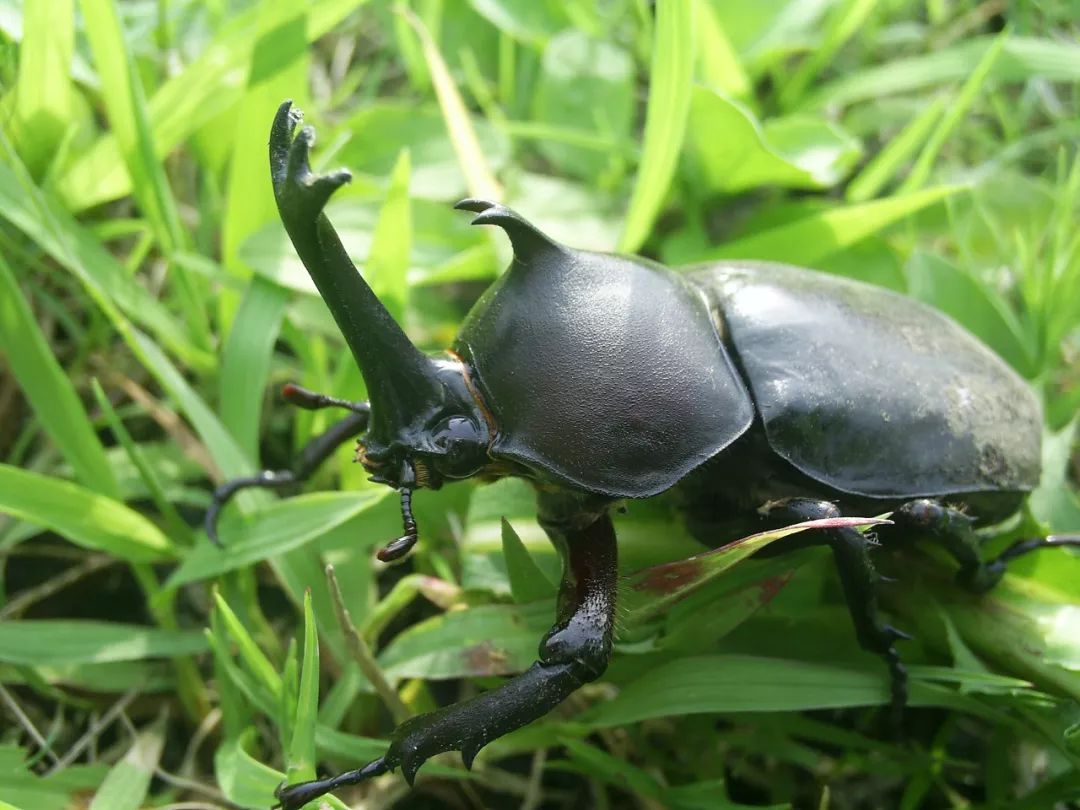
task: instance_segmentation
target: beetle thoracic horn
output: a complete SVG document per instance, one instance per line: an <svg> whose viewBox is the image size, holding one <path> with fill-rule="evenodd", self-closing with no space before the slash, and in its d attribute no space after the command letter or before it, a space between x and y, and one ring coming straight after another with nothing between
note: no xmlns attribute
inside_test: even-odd
<svg viewBox="0 0 1080 810"><path fill-rule="evenodd" d="M311 174L307 154L314 141L314 131L309 127L302 129L295 144L291 136L300 116L287 101L279 108L270 136L270 156L275 195L283 223L299 255L349 345L367 385L372 413L367 435L376 445L389 443L401 427L442 401L443 393L434 362L415 347L354 266L322 208L332 191L349 180L347 171L318 176Z"/></svg>
<svg viewBox="0 0 1080 810"><path fill-rule="evenodd" d="M547 250L565 250L518 213L507 207L494 202L471 198L466 198L455 204L455 209L472 211L478 214L472 221L473 225L490 224L502 227L507 234L513 247L516 259L523 264L528 264L529 258Z"/></svg>

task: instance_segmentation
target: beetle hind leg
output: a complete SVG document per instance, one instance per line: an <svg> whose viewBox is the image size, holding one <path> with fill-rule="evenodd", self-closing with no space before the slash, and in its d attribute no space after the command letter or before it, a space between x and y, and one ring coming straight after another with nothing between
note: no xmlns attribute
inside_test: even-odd
<svg viewBox="0 0 1080 810"><path fill-rule="evenodd" d="M615 594L617 577L615 535L610 519L605 513L583 526L571 523L543 524L565 560L558 601L556 622L539 646L539 660L519 675L500 686L469 699L405 721L393 731L389 748L383 756L362 768L335 776L280 788L277 797L283 810L294 810L339 787L355 784L399 767L410 784L424 761L437 754L458 749L467 768L478 752L484 745L546 714L584 684L598 678L606 668L610 656L615 610Z"/></svg>
<svg viewBox="0 0 1080 810"><path fill-rule="evenodd" d="M890 680L891 716L894 727L900 730L908 693L908 674L894 642L911 637L884 622L880 616L876 595L876 585L884 579L877 572L869 555L867 538L853 527L809 531L793 536L790 546L777 548L781 553L787 548L821 544L828 545L832 551L845 599L860 647L883 658L888 668ZM769 503L766 514L771 521L795 522L840 517L840 509L831 502L806 498L792 498Z"/></svg>
<svg viewBox="0 0 1080 810"><path fill-rule="evenodd" d="M932 499L918 499L904 504L895 511L892 517L897 526L939 539L960 566L956 579L960 585L975 593L984 593L994 587L1002 578L1009 562L1032 551L1047 548L1080 547L1080 536L1064 535L1022 540L1015 542L996 557L985 562L982 557L980 539L974 530L974 521L972 517Z"/></svg>

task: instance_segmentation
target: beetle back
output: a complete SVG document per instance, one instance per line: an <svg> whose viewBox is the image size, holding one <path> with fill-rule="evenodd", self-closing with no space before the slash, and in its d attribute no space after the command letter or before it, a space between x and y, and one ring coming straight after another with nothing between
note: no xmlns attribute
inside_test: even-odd
<svg viewBox="0 0 1080 810"><path fill-rule="evenodd" d="M863 283L780 264L737 262L699 268L686 276L723 316L728 339L749 385L772 449L804 473L836 490L873 497L907 497L1031 489L1038 482L1042 420L1033 391L1000 358L945 315L907 297Z"/></svg>

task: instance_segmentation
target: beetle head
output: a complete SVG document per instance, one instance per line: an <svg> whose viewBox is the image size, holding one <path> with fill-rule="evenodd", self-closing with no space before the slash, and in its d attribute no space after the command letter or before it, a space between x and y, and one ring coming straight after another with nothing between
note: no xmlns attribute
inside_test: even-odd
<svg viewBox="0 0 1080 810"><path fill-rule="evenodd" d="M271 176L278 209L287 233L351 350L367 386L370 403L370 418L355 455L375 480L399 489L406 534L383 550L379 557L390 560L403 555L416 540L416 525L411 513L411 494L418 486L439 487L445 479L465 478L480 472L490 461L487 455L490 435L486 414L470 387L465 366L459 359L433 359L417 349L360 275L322 209L332 193L350 178L344 170L317 176L310 171L308 151L314 142L314 130L308 127L293 137L301 116L288 101L280 105L269 139Z"/></svg>
<svg viewBox="0 0 1080 810"><path fill-rule="evenodd" d="M426 398L414 403L400 401L394 404L405 407L380 421L378 431L374 422L358 443L356 458L371 475L371 480L399 488L438 488L448 479L466 479L481 472L491 461L487 454L491 433L486 417L469 385L466 369L458 358L445 359L429 358L425 374L430 376L431 388L440 395L432 400ZM376 405L372 402L373 417Z"/></svg>

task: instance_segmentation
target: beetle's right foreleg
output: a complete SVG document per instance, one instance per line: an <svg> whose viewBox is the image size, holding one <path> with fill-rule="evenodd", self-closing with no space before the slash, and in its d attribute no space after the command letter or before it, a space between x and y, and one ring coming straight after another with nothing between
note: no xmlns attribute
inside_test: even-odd
<svg viewBox="0 0 1080 810"><path fill-rule="evenodd" d="M204 520L205 529L209 539L218 545L217 524L221 511L236 494L247 488L261 488L279 491L307 479L338 447L357 436L367 427L369 411L366 403L346 401L312 392L297 386L286 385L282 396L291 404L310 410L332 407L345 407L352 412L334 424L303 447L292 466L286 470L265 470L255 475L231 479L216 488Z"/></svg>
<svg viewBox="0 0 1080 810"><path fill-rule="evenodd" d="M604 672L611 654L617 575L617 550L613 526L607 514L575 516L545 512L545 496L541 496L540 521L563 557L564 569L556 609L556 623L540 643L539 659L524 672L497 687L469 699L404 721L391 735L387 753L365 766L333 777L280 787L276 795L283 810L295 810L337 788L362 782L398 767L411 784L422 763L438 753L460 749L467 768L484 745L543 716L583 685L596 679Z"/></svg>

